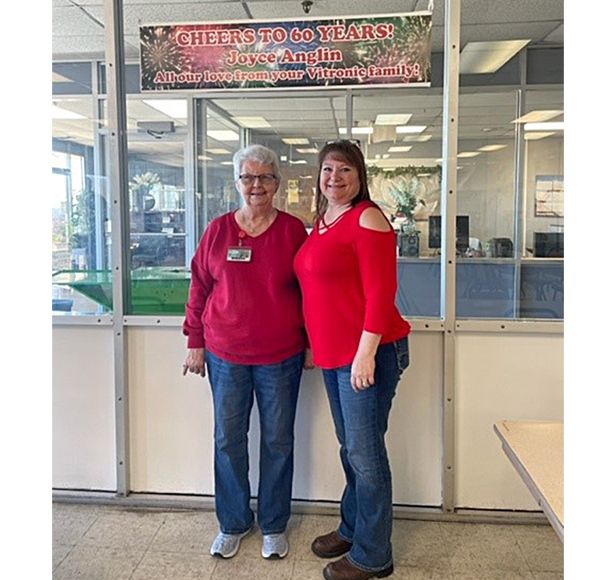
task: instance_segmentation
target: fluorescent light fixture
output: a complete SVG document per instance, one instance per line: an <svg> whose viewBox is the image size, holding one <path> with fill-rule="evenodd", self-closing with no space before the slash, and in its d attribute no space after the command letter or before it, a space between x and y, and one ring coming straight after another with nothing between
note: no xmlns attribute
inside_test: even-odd
<svg viewBox="0 0 616 580"><path fill-rule="evenodd" d="M316 148L297 148L297 152L302 153L317 153L320 151Z"/></svg>
<svg viewBox="0 0 616 580"><path fill-rule="evenodd" d="M287 156L285 155L281 155L280 158L281 161L287 161Z"/></svg>
<svg viewBox="0 0 616 580"><path fill-rule="evenodd" d="M410 146L393 146L388 149L388 152L392 153L395 152L408 152L413 147L409 145Z"/></svg>
<svg viewBox="0 0 616 580"><path fill-rule="evenodd" d="M530 132L524 134L524 139L527 140L536 140L551 136L555 134L554 132Z"/></svg>
<svg viewBox="0 0 616 580"><path fill-rule="evenodd" d="M303 159L298 159L300 160L290 160L289 163L294 164L307 164L307 161Z"/></svg>
<svg viewBox="0 0 616 580"><path fill-rule="evenodd" d="M487 152L499 150L507 147L507 145L501 144L495 144L491 145L487 145L478 149L478 151L485 152Z"/></svg>
<svg viewBox="0 0 616 580"><path fill-rule="evenodd" d="M270 123L263 117L257 116L255 117L234 117L232 119L242 126L248 128L262 128L271 127Z"/></svg>
<svg viewBox="0 0 616 580"><path fill-rule="evenodd" d="M530 123L546 121L555 117L563 114L565 112L561 110L537 110L528 113L518 118L513 120L512 123Z"/></svg>
<svg viewBox="0 0 616 580"><path fill-rule="evenodd" d="M401 140L404 142L426 142L432 139L432 135L417 135L419 136L411 135L407 135Z"/></svg>
<svg viewBox="0 0 616 580"><path fill-rule="evenodd" d="M187 118L187 104L185 100L173 100L151 99L144 99L143 103L170 117L178 119L183 119Z"/></svg>
<svg viewBox="0 0 616 580"><path fill-rule="evenodd" d="M87 117L69 110L60 107L52 104L52 119L59 119L66 120L73 119L71 120L78 119L87 119Z"/></svg>
<svg viewBox="0 0 616 580"><path fill-rule="evenodd" d="M406 125L404 126L397 126L396 129L396 133L402 134L407 133L419 133L423 132L426 128L426 126L418 126Z"/></svg>
<svg viewBox="0 0 616 580"><path fill-rule="evenodd" d="M408 122L412 115L413 114L378 114L375 121L375 125L402 125Z"/></svg>
<svg viewBox="0 0 616 580"><path fill-rule="evenodd" d="M374 131L373 127L353 127L351 132L356 135L363 134L372 134ZM346 135L347 133L347 129L345 128L340 128L338 132L342 135Z"/></svg>
<svg viewBox="0 0 616 580"><path fill-rule="evenodd" d="M390 156L390 154L383 154L382 158L384 159L388 159Z"/></svg>
<svg viewBox="0 0 616 580"><path fill-rule="evenodd" d="M227 150L222 148L208 148L207 147L206 152L213 154L229 154L231 153Z"/></svg>
<svg viewBox="0 0 616 580"><path fill-rule="evenodd" d="M478 151L471 151L467 152L462 152L458 154L458 158L471 158L480 155L480 152Z"/></svg>
<svg viewBox="0 0 616 580"><path fill-rule="evenodd" d="M223 165L233 165L233 162L231 161L221 161L220 164Z"/></svg>
<svg viewBox="0 0 616 580"><path fill-rule="evenodd" d="M494 73L530 42L530 39L523 39L519 40L494 41L482 42L471 42L466 45L460 54L459 69L461 74L477 74Z"/></svg>
<svg viewBox="0 0 616 580"><path fill-rule="evenodd" d="M527 123L523 126L525 131L564 131L564 122L545 122L541 123Z"/></svg>
<svg viewBox="0 0 616 580"><path fill-rule="evenodd" d="M199 155L198 158L198 160L203 161L208 161L212 160L212 158L205 155Z"/></svg>
<svg viewBox="0 0 616 580"><path fill-rule="evenodd" d="M309 145L310 141L306 138L283 138L282 141L287 144L292 145Z"/></svg>
<svg viewBox="0 0 616 580"><path fill-rule="evenodd" d="M208 130L207 135L213 139L220 141L239 141L239 135L235 131L229 130Z"/></svg>

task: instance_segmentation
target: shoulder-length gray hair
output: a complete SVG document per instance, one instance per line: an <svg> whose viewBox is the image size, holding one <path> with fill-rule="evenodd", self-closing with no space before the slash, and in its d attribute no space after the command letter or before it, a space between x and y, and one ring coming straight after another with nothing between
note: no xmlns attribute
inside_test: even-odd
<svg viewBox="0 0 616 580"><path fill-rule="evenodd" d="M234 175L235 180L239 179L243 163L247 160L253 160L265 165L272 165L274 174L278 179L280 176L280 169L277 154L269 148L256 144L247 147L236 152L233 157Z"/></svg>

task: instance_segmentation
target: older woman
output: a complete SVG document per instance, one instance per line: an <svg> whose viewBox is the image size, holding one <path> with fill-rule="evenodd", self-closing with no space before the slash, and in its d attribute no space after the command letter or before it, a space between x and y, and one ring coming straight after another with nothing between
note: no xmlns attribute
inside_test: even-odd
<svg viewBox="0 0 616 580"><path fill-rule="evenodd" d="M396 247L393 228L378 207L370 201L365 164L360 148L352 142L344 140L327 144L320 152L317 191L317 217L313 231L295 257L295 268L302 289L304 317L315 364L322 367L346 481L341 503L341 522L337 530L314 539L312 551L320 557L329 558L346 555L324 567L324 577L329 580L365 580L372 577L385 577L393 572L391 537L392 531L392 483L385 442L389 413L401 373L408 364L408 335L410 326L400 315L394 304L396 289Z"/></svg>
<svg viewBox="0 0 616 580"><path fill-rule="evenodd" d="M299 287L293 271L293 257L307 236L302 221L273 207L273 199L280 183L278 160L274 152L257 144L236 152L233 160L236 185L245 202L241 209L218 217L209 224L200 242L191 264L191 282L183 330L188 337L188 353L183 370L205 376L207 366L213 397L215 428L215 501L220 530L211 547L211 555L229 558L237 554L241 539L253 528L254 516L249 506L250 494L247 437L250 413L255 395L259 412L261 437L257 520L263 536L262 556L266 558L284 557L289 550L285 531L290 513L293 468L294 420L306 345Z"/></svg>

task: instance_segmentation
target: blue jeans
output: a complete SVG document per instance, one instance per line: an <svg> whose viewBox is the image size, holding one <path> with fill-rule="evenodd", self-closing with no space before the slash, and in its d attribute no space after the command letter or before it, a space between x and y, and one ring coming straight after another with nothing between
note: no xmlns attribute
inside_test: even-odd
<svg viewBox="0 0 616 580"><path fill-rule="evenodd" d="M350 385L351 365L323 370L326 387L337 438L341 446L340 455L346 479L346 483L341 502L341 523L338 529L338 534L353 545L347 556L352 563L363 570L378 571L388 568L393 563L391 539L393 522L392 505L392 482L385 442L389 414L397 385L403 370L409 365L408 336L395 341L380 345L376 352L375 384L366 390L355 392Z"/></svg>
<svg viewBox="0 0 616 580"><path fill-rule="evenodd" d="M216 512L222 532L232 534L244 533L253 526L254 516L249 504L250 498L248 443L249 422L254 396L256 395L261 431L257 522L264 534L280 533L285 531L290 515L293 469L294 423L304 356L303 352L275 364L247 365L227 362L206 350L206 363L213 395L215 427L215 498Z"/></svg>

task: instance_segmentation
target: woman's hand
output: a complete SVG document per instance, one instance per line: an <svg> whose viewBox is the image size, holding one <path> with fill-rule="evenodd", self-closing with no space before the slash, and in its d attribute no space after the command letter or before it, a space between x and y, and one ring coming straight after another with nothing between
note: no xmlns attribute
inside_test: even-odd
<svg viewBox="0 0 616 580"><path fill-rule="evenodd" d="M306 348L305 351L305 357L303 367L306 370L310 370L314 368L313 356L311 348Z"/></svg>
<svg viewBox="0 0 616 580"><path fill-rule="evenodd" d="M205 377L206 373L205 366L205 348L188 348L188 353L183 368L183 376L185 376L187 372L194 373Z"/></svg>
<svg viewBox="0 0 616 580"><path fill-rule="evenodd" d="M351 368L351 385L354 391L357 392L367 389L374 384L375 362L375 357L369 353L365 353L358 350L354 358Z"/></svg>
<svg viewBox="0 0 616 580"><path fill-rule="evenodd" d="M356 392L367 389L375 383L375 358L377 349L382 335L363 330L358 347L351 368L351 377L350 381L353 389Z"/></svg>

